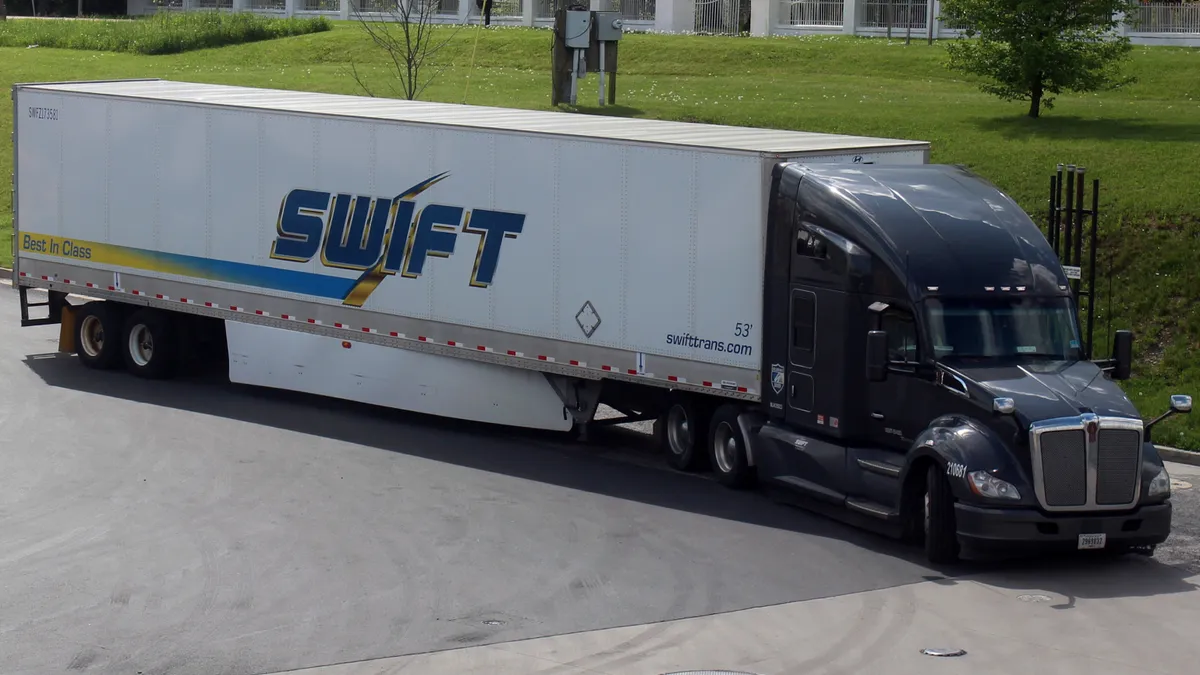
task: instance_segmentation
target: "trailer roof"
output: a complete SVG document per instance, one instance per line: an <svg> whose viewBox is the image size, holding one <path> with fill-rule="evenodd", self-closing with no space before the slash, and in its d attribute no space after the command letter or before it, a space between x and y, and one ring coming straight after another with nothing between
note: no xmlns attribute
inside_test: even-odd
<svg viewBox="0 0 1200 675"><path fill-rule="evenodd" d="M929 142L668 121L416 101L163 80L125 80L120 81L29 84L30 88L99 95L369 119L456 126L492 130L526 132L760 153L772 155L796 155L872 149L927 149Z"/></svg>

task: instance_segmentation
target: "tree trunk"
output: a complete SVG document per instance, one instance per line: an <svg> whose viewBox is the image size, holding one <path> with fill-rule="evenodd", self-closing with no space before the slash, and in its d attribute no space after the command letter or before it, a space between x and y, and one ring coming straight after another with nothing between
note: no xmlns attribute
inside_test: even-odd
<svg viewBox="0 0 1200 675"><path fill-rule="evenodd" d="M1032 118L1038 118L1040 113L1040 107L1044 92L1040 79L1031 86L1030 95L1030 107L1027 115Z"/></svg>
<svg viewBox="0 0 1200 675"><path fill-rule="evenodd" d="M5 21L7 18L6 13L6 9L5 0L0 0L0 21Z"/></svg>

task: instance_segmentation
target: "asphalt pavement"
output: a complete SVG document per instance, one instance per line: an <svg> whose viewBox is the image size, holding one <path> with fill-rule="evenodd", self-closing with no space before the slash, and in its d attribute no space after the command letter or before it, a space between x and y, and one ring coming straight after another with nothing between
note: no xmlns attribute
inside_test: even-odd
<svg viewBox="0 0 1200 675"><path fill-rule="evenodd" d="M1151 559L1087 562L1009 563L934 571L915 549L749 494L731 492L708 480L667 471L620 437L584 447L550 435L505 430L285 393L232 386L216 377L194 376L173 382L143 382L121 372L97 373L56 352L57 327L20 329L15 292L0 285L0 663L3 673L216 673L246 675L345 664L336 672L661 673L647 668L700 667L686 656L714 652L734 666L772 668L771 673L821 672L843 652L860 654L841 672L860 672L935 623L915 621L930 611L953 629L969 625L938 603L938 588L1026 588L1046 586L1083 599L1149 598L1191 608L1197 567L1196 488L1177 490L1177 535ZM521 662L492 658L527 644ZM871 631L872 651L857 641L856 631ZM1130 617L1114 618L1095 627L1114 630Z"/></svg>

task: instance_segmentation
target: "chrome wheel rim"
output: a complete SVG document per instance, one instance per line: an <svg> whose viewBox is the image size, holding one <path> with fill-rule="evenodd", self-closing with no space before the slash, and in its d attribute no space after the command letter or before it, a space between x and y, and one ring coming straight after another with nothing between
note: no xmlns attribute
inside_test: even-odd
<svg viewBox="0 0 1200 675"><path fill-rule="evenodd" d="M145 325L139 324L130 331L129 344L129 352L133 361L137 366L142 367L146 366L151 360L153 356L154 347L152 335Z"/></svg>
<svg viewBox="0 0 1200 675"><path fill-rule="evenodd" d="M682 406L676 405L671 408L668 417L668 435L670 450L677 455L683 455L691 446L692 439L690 424L686 412Z"/></svg>
<svg viewBox="0 0 1200 675"><path fill-rule="evenodd" d="M728 422L721 422L714 436L714 453L717 465L723 473L732 473L736 465L738 452L737 441L732 428Z"/></svg>
<svg viewBox="0 0 1200 675"><path fill-rule="evenodd" d="M103 349L105 336L104 333L103 325L99 318L93 315L88 315L83 320L81 324L80 337L80 346L84 353L91 358L95 358L99 356Z"/></svg>

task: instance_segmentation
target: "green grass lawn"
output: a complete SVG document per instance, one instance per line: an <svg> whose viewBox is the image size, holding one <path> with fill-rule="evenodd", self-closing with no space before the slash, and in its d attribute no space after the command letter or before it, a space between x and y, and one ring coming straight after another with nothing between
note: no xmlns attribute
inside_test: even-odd
<svg viewBox="0 0 1200 675"><path fill-rule="evenodd" d="M622 42L617 107L589 112L930 140L935 162L966 164L1014 196L1040 223L1044 218L1049 176L1056 163L1078 163L1102 180L1102 267L1113 269L1111 297L1102 283L1097 332L1105 355L1110 327L1135 329L1136 377L1124 387L1147 418L1164 410L1170 393L1200 393L1200 318L1194 300L1200 299L1200 195L1194 177L1200 158L1200 49L1136 48L1128 69L1140 82L1116 92L1059 97L1055 108L1039 121L1023 117L1027 104L1001 102L979 92L971 81L945 69L942 47L866 38L830 37L756 39L630 34ZM0 47L0 86L23 81L155 76L171 79L361 94L345 63L352 58L373 87L380 90L388 75L385 58L350 22L327 32L168 56ZM548 32L528 29L463 30L442 56L448 68L423 97L435 100L529 108L549 108ZM1200 413L1163 424L1154 437L1160 443L1200 450ZM0 120L0 176L11 171L10 119L6 109ZM0 239L11 230L9 193L0 192ZM581 101L594 101L595 76L583 81ZM9 246L1 247L0 265L10 261Z"/></svg>
<svg viewBox="0 0 1200 675"><path fill-rule="evenodd" d="M0 23L0 47L27 47L31 46L158 55L184 52L325 31L331 28L330 22L323 17L276 18L247 13L211 12L165 13L130 19L111 19L80 21L16 19Z"/></svg>

